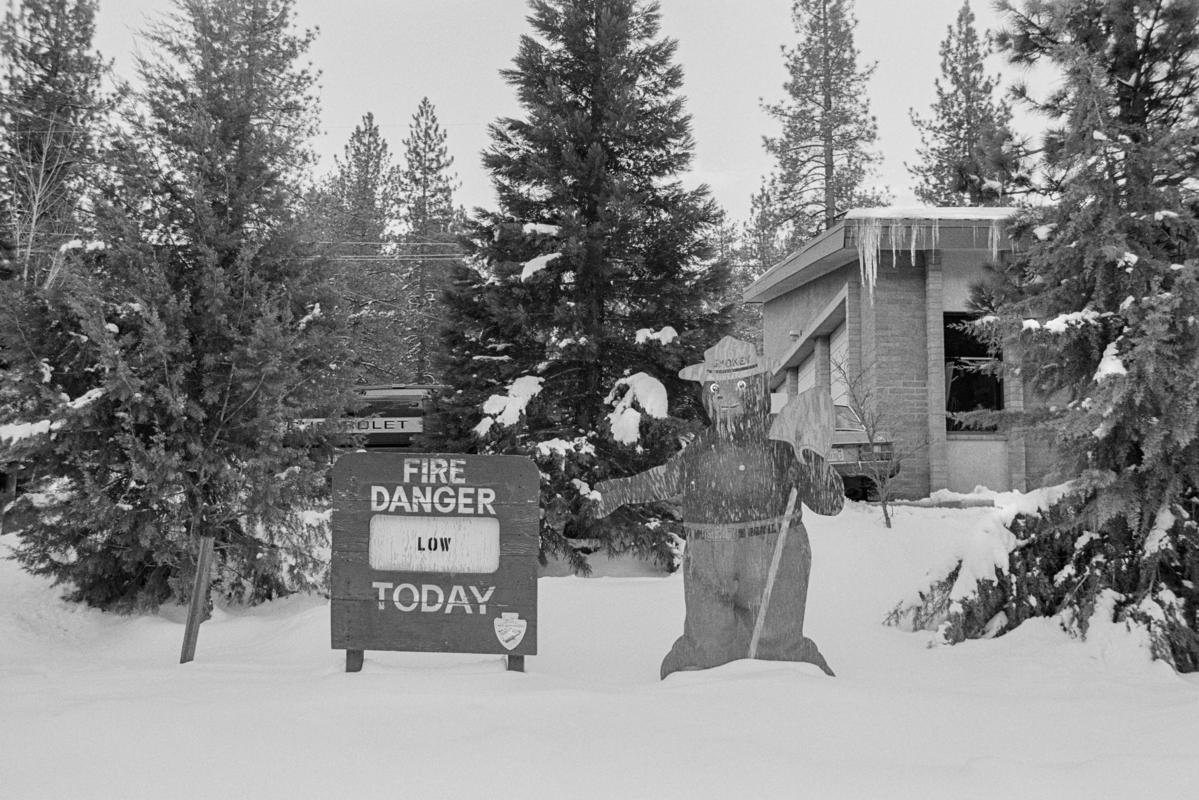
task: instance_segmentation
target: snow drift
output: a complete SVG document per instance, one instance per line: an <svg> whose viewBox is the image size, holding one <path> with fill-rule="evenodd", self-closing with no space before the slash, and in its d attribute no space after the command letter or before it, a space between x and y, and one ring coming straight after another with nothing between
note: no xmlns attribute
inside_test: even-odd
<svg viewBox="0 0 1199 800"><path fill-rule="evenodd" d="M328 601L304 596L249 609L221 609L201 628L196 662L178 665L184 609L171 608L154 617L118 617L63 603L48 584L0 561L0 795L16 798L357 797L688 798L768 797L893 798L1045 798L1161 795L1199 780L1194 744L1199 733L1199 680L1150 661L1141 644L1113 625L1084 643L1066 637L1050 619L1027 623L1007 637L932 648L933 634L903 632L880 624L894 602L927 584L927 576L962 556L1002 508L896 508L894 530L885 530L877 510L852 503L838 518L807 515L814 555L806 626L839 674L832 679L805 665L745 661L658 681L658 664L683 624L682 581L625 561L596 563L598 578L542 577L540 588L540 654L526 659L527 673L507 673L499 656L368 652L362 673L346 674L342 652L330 650Z"/></svg>

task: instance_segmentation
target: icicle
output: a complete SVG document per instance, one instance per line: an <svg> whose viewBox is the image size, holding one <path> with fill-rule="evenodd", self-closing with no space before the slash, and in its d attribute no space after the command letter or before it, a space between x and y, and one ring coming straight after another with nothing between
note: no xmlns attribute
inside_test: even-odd
<svg viewBox="0 0 1199 800"><path fill-rule="evenodd" d="M903 224L902 220L892 219L888 221L888 234L891 250L891 262L893 269L896 262L897 242L900 241L903 235Z"/></svg>
<svg viewBox="0 0 1199 800"><path fill-rule="evenodd" d="M858 220L858 228L857 247L861 280L867 287L871 300L873 300L873 292L876 279L881 237L882 223L881 219L875 218Z"/></svg>
<svg viewBox="0 0 1199 800"><path fill-rule="evenodd" d="M893 267L897 265L897 254L901 251L903 240L907 241L911 265L915 266L917 249L936 249L939 245L940 233L939 216L929 220L900 217L863 216L856 219L858 233L857 246L862 281L867 287L872 299L881 255L881 241L884 230L889 238ZM991 244L993 250L998 250L998 238L997 233Z"/></svg>
<svg viewBox="0 0 1199 800"><path fill-rule="evenodd" d="M992 260L998 259L999 247L1000 239L1002 231L1000 227L1001 219L992 219L988 234L988 244Z"/></svg>

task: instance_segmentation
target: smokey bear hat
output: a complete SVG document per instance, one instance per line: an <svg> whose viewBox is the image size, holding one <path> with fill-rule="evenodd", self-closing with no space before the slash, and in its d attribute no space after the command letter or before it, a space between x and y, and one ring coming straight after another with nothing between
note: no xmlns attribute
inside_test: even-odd
<svg viewBox="0 0 1199 800"><path fill-rule="evenodd" d="M704 351L704 363L690 365L680 370L679 375L681 379L701 382L734 380L771 372L770 367L766 360L758 356L755 345L730 336L726 336L710 348Z"/></svg>

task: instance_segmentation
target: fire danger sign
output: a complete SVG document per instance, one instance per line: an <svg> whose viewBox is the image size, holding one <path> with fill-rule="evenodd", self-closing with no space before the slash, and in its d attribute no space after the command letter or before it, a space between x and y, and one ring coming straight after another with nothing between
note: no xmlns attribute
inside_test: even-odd
<svg viewBox="0 0 1199 800"><path fill-rule="evenodd" d="M390 650L505 654L510 657L536 654L539 473L532 461L521 457L361 452L343 455L333 469L333 497L331 587L332 647L347 650L347 669L366 650Z"/></svg>

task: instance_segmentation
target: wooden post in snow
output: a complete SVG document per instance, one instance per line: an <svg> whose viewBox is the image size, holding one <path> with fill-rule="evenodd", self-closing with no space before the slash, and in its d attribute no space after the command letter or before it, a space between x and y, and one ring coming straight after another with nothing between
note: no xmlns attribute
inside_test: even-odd
<svg viewBox="0 0 1199 800"><path fill-rule="evenodd" d="M199 627L207 607L211 578L211 564L214 542L214 536L201 536L196 571L193 585L180 660L181 664L188 663L194 659Z"/></svg>

